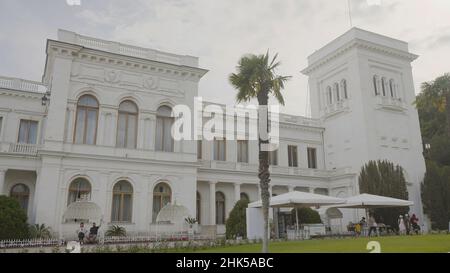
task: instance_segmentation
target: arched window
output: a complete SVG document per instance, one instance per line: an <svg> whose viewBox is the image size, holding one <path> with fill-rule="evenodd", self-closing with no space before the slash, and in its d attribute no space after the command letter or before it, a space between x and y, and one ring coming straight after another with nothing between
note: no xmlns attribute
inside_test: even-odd
<svg viewBox="0 0 450 273"><path fill-rule="evenodd" d="M196 215L197 223L200 224L201 222L201 196L199 192L197 192L196 197Z"/></svg>
<svg viewBox="0 0 450 273"><path fill-rule="evenodd" d="M245 200L250 201L248 194L247 194L243 192L241 193L240 194L240 198L241 200Z"/></svg>
<svg viewBox="0 0 450 273"><path fill-rule="evenodd" d="M225 224L225 195L221 192L216 192L216 223L217 225L221 225Z"/></svg>
<svg viewBox="0 0 450 273"><path fill-rule="evenodd" d="M386 96L387 86L386 86L387 84L386 79L384 76L381 80L382 88L382 92L383 96Z"/></svg>
<svg viewBox="0 0 450 273"><path fill-rule="evenodd" d="M395 92L395 82L392 78L389 82L389 86L390 92L391 97L394 98L396 97Z"/></svg>
<svg viewBox="0 0 450 273"><path fill-rule="evenodd" d="M375 95L378 96L379 94L378 80L378 76L376 75L374 75L373 78L373 83Z"/></svg>
<svg viewBox="0 0 450 273"><path fill-rule="evenodd" d="M333 102L332 90L330 86L328 86L326 90L328 91L326 91L327 101L328 105L331 105Z"/></svg>
<svg viewBox="0 0 450 273"><path fill-rule="evenodd" d="M173 140L171 132L172 124L173 126L174 119L171 115L173 110L167 106L161 106L157 111L157 115L156 138L156 150L158 151L173 152Z"/></svg>
<svg viewBox="0 0 450 273"><path fill-rule="evenodd" d="M71 182L69 188L68 201L67 205L69 205L74 202L83 200L84 201L89 201L91 198L91 186L89 182L86 179L82 178L78 178Z"/></svg>
<svg viewBox="0 0 450 273"><path fill-rule="evenodd" d="M338 83L334 83L334 87L335 97L337 102L341 100L340 96L340 92L339 85Z"/></svg>
<svg viewBox="0 0 450 273"><path fill-rule="evenodd" d="M19 203L22 209L25 210L26 213L28 209L29 198L30 196L30 192L29 187L23 184L17 184L13 186L10 191L10 197L17 200Z"/></svg>
<svg viewBox="0 0 450 273"><path fill-rule="evenodd" d="M121 103L119 107L118 123L117 130L117 135L116 146L122 148L127 148L132 149L136 148L137 132L138 124L138 108L134 102L128 100Z"/></svg>
<svg viewBox="0 0 450 273"><path fill-rule="evenodd" d="M171 190L168 184L164 183L160 183L155 186L153 193L153 212L152 214L153 222L155 222L158 214L163 207L170 203L171 203L171 197L172 195Z"/></svg>
<svg viewBox="0 0 450 273"><path fill-rule="evenodd" d="M133 186L127 181L123 180L116 183L113 189L112 211L111 222L131 222L132 216Z"/></svg>
<svg viewBox="0 0 450 273"><path fill-rule="evenodd" d="M90 95L84 95L78 100L77 107L76 120L74 138L74 142L78 144L88 144L92 145L96 144L97 127L98 119L99 106L98 102L96 98Z"/></svg>
<svg viewBox="0 0 450 273"><path fill-rule="evenodd" d="M348 99L347 81L344 78L341 82L341 88L343 92L343 95L344 99Z"/></svg>

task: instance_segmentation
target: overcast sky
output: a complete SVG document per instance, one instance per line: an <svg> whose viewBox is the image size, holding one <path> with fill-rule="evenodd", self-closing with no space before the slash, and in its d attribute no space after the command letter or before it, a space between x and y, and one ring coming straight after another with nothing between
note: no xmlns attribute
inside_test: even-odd
<svg viewBox="0 0 450 273"><path fill-rule="evenodd" d="M299 72L307 66L306 57L350 28L347 0L173 0L81 0L81 6L68 6L65 0L0 0L0 75L23 78L40 81L45 63L45 46L47 37L55 40L58 28L71 30L81 34L182 54L198 56L202 67L211 71L200 81L200 94L206 100L230 104L234 102L235 92L227 82L228 75L235 70L236 62L245 53L264 53L268 48L272 52L278 52L282 65L278 73L293 76L285 91L286 106L284 111L293 114L305 115L307 106L307 77ZM409 42L410 51L421 56L412 64L417 94L421 82L430 80L450 70L450 0L350 0L354 26Z"/></svg>

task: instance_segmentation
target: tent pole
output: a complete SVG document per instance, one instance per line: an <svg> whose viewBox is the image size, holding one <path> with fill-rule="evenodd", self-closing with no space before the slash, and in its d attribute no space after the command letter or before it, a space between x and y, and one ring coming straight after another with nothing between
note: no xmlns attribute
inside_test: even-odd
<svg viewBox="0 0 450 273"><path fill-rule="evenodd" d="M298 213L298 209L297 207L295 208L296 214L296 237L298 236L299 232L299 228Z"/></svg>

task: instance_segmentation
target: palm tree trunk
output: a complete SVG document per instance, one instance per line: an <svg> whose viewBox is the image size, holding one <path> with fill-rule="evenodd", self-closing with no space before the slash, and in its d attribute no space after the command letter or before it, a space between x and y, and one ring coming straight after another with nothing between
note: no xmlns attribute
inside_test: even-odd
<svg viewBox="0 0 450 273"><path fill-rule="evenodd" d="M260 130L265 128L266 132L268 132L267 124L268 118L268 111L267 107L268 101L268 92L260 92L258 95L258 102L260 106L258 115L259 123L258 133L259 153L259 171L258 176L260 180L261 196L263 213L264 221L264 233L262 251L264 253L268 253L269 237L269 202L270 198L269 187L270 180L269 163L269 155L267 149L262 149L262 145L270 143L269 142L268 138L264 137L264 132ZM266 126L260 127L262 121L266 120Z"/></svg>

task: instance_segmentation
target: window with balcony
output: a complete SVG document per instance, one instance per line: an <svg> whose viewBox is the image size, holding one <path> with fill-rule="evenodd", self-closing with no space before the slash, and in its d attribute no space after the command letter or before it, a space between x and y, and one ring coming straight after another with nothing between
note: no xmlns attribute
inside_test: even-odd
<svg viewBox="0 0 450 273"><path fill-rule="evenodd" d="M335 97L337 102L341 100L340 91L339 84L337 83L334 84L334 89Z"/></svg>
<svg viewBox="0 0 450 273"><path fill-rule="evenodd" d="M81 201L90 201L91 197L91 186L89 182L85 179L83 178L79 178L71 182L71 183L69 187L68 202L67 204L69 205L74 202Z"/></svg>
<svg viewBox="0 0 450 273"><path fill-rule="evenodd" d="M382 89L382 95L385 96L386 96L387 88L387 82L385 77L382 77L381 81Z"/></svg>
<svg viewBox="0 0 450 273"><path fill-rule="evenodd" d="M37 142L38 121L27 120L20 120L19 134L18 139L18 143L27 144L36 144Z"/></svg>
<svg viewBox="0 0 450 273"><path fill-rule="evenodd" d="M224 139L214 139L214 160L217 161L226 161L226 140Z"/></svg>
<svg viewBox="0 0 450 273"><path fill-rule="evenodd" d="M117 135L116 142L116 146L120 148L124 148L135 149L137 140L138 120L138 108L134 102L128 100L121 103L119 107L118 116Z"/></svg>
<svg viewBox="0 0 450 273"><path fill-rule="evenodd" d="M341 82L341 89L343 92L343 97L344 99L348 99L348 89L347 82L344 78Z"/></svg>
<svg viewBox="0 0 450 273"><path fill-rule="evenodd" d="M76 122L75 126L74 143L82 144L96 145L97 128L98 120L99 106L98 102L96 98L90 95L84 95L78 100L77 107Z"/></svg>
<svg viewBox="0 0 450 273"><path fill-rule="evenodd" d="M127 181L123 180L116 183L113 189L112 212L111 218L111 222L131 222L132 218L132 213L133 191L133 186Z"/></svg>
<svg viewBox="0 0 450 273"><path fill-rule="evenodd" d="M237 143L237 150L238 148L237 158L238 162L244 163L248 163L248 140L238 140Z"/></svg>
<svg viewBox="0 0 450 273"><path fill-rule="evenodd" d="M161 106L157 111L156 139L156 150L159 151L169 152L173 152L174 143L173 138L171 133L171 129L174 122L174 118L172 116L172 109L167 106Z"/></svg>
<svg viewBox="0 0 450 273"><path fill-rule="evenodd" d="M297 146L289 145L288 148L288 161L289 167L298 167L298 161L297 150Z"/></svg>
<svg viewBox="0 0 450 273"><path fill-rule="evenodd" d="M333 103L333 99L332 90L330 86L328 86L326 90L327 102L328 105L331 105Z"/></svg>
<svg viewBox="0 0 450 273"><path fill-rule="evenodd" d="M317 169L317 157L316 148L307 148L308 166L308 168L313 169Z"/></svg>

